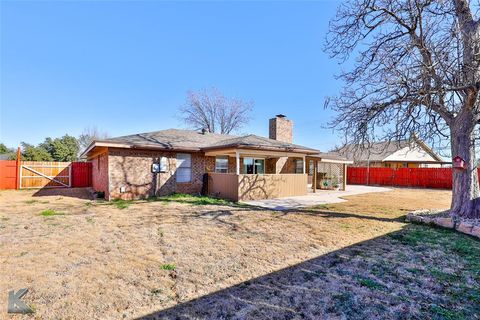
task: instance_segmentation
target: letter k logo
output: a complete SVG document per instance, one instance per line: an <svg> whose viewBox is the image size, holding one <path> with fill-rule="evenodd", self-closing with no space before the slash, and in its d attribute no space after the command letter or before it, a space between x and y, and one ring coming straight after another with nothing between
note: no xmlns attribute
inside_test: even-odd
<svg viewBox="0 0 480 320"><path fill-rule="evenodd" d="M9 291L8 302L8 313L21 313L19 314L33 313L33 310L24 302L20 299L28 292L28 289L21 289L16 292L15 294L14 290Z"/></svg>

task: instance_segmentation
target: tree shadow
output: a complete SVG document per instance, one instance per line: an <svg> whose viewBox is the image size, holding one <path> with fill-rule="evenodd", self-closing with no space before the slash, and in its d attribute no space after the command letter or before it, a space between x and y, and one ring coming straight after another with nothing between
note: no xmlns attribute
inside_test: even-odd
<svg viewBox="0 0 480 320"><path fill-rule="evenodd" d="M36 191L33 195L33 197L57 196L75 198L89 200L93 200L93 194L90 188L43 188Z"/></svg>
<svg viewBox="0 0 480 320"><path fill-rule="evenodd" d="M282 210L279 216L292 215L298 214L328 218L354 218L366 220L372 220L384 222L405 222L405 215L403 215L391 218L368 215L357 214L353 213L322 210L306 209L298 209L296 210Z"/></svg>
<svg viewBox="0 0 480 320"><path fill-rule="evenodd" d="M428 246L433 243L425 240L430 238L428 233L450 240L464 235L446 234L450 231L430 229L419 235L420 226L408 225L402 230L368 240L316 257L286 268L267 274L177 305L142 316L136 319L379 319L420 319L437 311L428 306L437 303L452 309L462 300L444 293L452 289L452 283L446 282L432 283L431 267L440 268L436 275L445 276L445 271L441 270L442 266L436 265L436 261L430 261L425 265L424 255ZM466 307L474 319L479 309L466 300L461 307ZM435 257L435 253L431 252L432 259L445 259L445 257ZM453 285L461 287L464 278ZM458 262L455 257L450 262L454 265Z"/></svg>

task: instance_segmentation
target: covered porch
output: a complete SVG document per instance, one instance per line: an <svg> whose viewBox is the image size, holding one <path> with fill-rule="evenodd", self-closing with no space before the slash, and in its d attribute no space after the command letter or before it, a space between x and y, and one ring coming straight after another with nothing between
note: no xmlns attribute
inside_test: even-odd
<svg viewBox="0 0 480 320"><path fill-rule="evenodd" d="M354 161L349 161L335 154L329 153L320 153L313 155L306 156L306 162L308 165L308 183L309 189L312 193L316 193L319 190L327 190L346 191L347 187L347 170L348 164L352 164Z"/></svg>
<svg viewBox="0 0 480 320"><path fill-rule="evenodd" d="M207 184L208 194L212 196L229 199L235 201L266 199L306 195L308 191L308 177L306 165L306 157L313 152L283 151L259 149L233 148L229 149L215 150L205 152L205 157L215 158L215 165L213 170L209 170Z"/></svg>

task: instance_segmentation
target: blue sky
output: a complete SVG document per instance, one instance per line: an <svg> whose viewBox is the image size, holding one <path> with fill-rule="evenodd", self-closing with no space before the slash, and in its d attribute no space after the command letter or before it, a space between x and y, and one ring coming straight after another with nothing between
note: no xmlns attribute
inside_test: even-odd
<svg viewBox="0 0 480 320"><path fill-rule="evenodd" d="M333 17L340 1L186 2L132 1L1 1L0 7L0 141L14 148L22 141L39 144L46 136L56 137L68 134L78 136L86 127L95 126L113 136L172 128L180 128L184 126L176 117L177 108L184 103L187 91L215 86L227 96L234 96L254 101L253 119L245 132L268 136L268 119L278 113L284 113L295 122L294 139L296 143L327 150L339 141L337 134L322 128L332 116L332 111L324 109L324 98L339 93L341 84L333 78L340 69L336 61L330 59L322 50L329 19Z"/></svg>

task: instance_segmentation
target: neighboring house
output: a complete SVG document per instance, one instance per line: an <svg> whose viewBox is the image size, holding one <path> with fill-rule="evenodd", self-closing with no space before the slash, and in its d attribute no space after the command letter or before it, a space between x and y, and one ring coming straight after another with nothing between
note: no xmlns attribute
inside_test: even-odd
<svg viewBox="0 0 480 320"><path fill-rule="evenodd" d="M374 143L365 148L360 148L356 145L347 145L342 148L333 151L341 156L353 161L353 166L368 167L406 168L433 167L438 167L451 163L445 161L428 146L422 141L417 138L413 138L410 140L404 140L397 142L384 142Z"/></svg>
<svg viewBox="0 0 480 320"><path fill-rule="evenodd" d="M121 198L128 199L166 195L176 192L195 194L202 193L235 200L272 198L285 196L302 195L307 193L308 174L306 172L306 163L318 163L318 167L330 163L328 157L322 157L318 150L292 143L293 135L293 123L282 115L278 115L269 121L269 138L252 135L236 136L186 130L172 129L125 136L93 142L83 153L92 164L92 182L94 191L104 191L106 199ZM346 166L337 155L330 164L337 167L335 177L340 183L344 181Z"/></svg>

